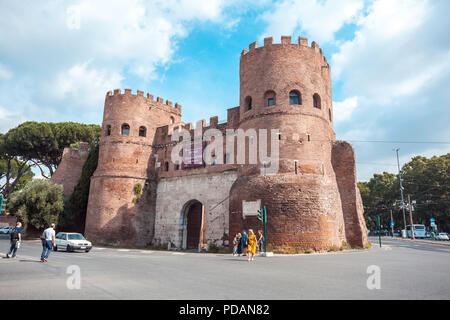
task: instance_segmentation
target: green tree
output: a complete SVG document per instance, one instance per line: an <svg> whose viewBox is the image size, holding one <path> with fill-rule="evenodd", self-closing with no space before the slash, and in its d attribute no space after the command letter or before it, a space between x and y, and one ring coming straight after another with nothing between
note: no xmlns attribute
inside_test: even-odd
<svg viewBox="0 0 450 320"><path fill-rule="evenodd" d="M17 189L16 186L21 181L22 177L34 167L38 168L44 178L50 178L60 162L64 148L80 141L84 141L93 144L98 138L102 129L97 125L88 125L70 122L52 123L25 122L17 127L10 130L5 134L0 136L0 159L5 161L5 167L12 169L6 170L4 184L2 187L2 191L7 198L11 192ZM17 165L17 169L12 168Z"/></svg>
<svg viewBox="0 0 450 320"><path fill-rule="evenodd" d="M31 225L37 230L41 230L53 223L57 223L60 213L64 210L63 189L61 185L50 184L50 181L41 179L36 179L27 183L23 189L13 193L8 204L8 208L14 216L17 216L23 223L25 228Z"/></svg>
<svg viewBox="0 0 450 320"><path fill-rule="evenodd" d="M367 227L372 230L377 229L377 217L379 216L384 229L390 224L390 210L392 209L395 202L395 189L398 179L394 174L383 172L383 174L376 174L367 182L359 182L358 184L363 202L365 212L364 213L366 220Z"/></svg>
<svg viewBox="0 0 450 320"><path fill-rule="evenodd" d="M402 183L404 188L405 204L407 201L407 196L410 195L411 201L414 201L413 222L429 226L429 220L431 217L435 218L439 230L450 231L450 154L440 156L436 156L429 158L418 156L412 158L410 162L404 164L401 170ZM382 226L388 226L390 221L390 210L393 209L393 216L396 226L404 228L403 216L401 205L400 187L397 175L384 172L382 175L376 174L367 182L359 182L358 185L364 205L366 222L369 229L375 229L377 216L380 215ZM409 214L409 207L406 210L406 224L409 224L410 219Z"/></svg>
<svg viewBox="0 0 450 320"><path fill-rule="evenodd" d="M405 195L410 195L412 201L415 201L413 216L414 223L428 224L431 217L435 218L439 229L446 231L450 230L450 158L450 154L440 156L436 156L429 158L419 156L412 158L413 159L402 167L402 174L403 184L405 188Z"/></svg>

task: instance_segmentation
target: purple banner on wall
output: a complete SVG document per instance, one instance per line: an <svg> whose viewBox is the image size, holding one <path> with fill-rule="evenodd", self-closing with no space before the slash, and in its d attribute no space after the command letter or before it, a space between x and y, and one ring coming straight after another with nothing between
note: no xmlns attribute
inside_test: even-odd
<svg viewBox="0 0 450 320"><path fill-rule="evenodd" d="M189 168L202 166L204 165L203 156L203 143L198 144L200 145L191 144L191 146L183 148L183 165L182 163L183 168Z"/></svg>

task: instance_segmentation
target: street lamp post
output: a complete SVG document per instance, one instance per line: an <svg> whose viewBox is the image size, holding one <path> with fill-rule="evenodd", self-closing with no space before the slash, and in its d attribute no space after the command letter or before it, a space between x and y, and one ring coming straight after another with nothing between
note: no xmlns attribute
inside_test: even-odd
<svg viewBox="0 0 450 320"><path fill-rule="evenodd" d="M398 152L400 149L398 148L396 149L395 149L397 156L398 171L398 175L400 186L401 197L402 205L403 218L404 224L404 228L406 234L406 216L405 212L404 199L402 182L400 170L399 161L399 157Z"/></svg>

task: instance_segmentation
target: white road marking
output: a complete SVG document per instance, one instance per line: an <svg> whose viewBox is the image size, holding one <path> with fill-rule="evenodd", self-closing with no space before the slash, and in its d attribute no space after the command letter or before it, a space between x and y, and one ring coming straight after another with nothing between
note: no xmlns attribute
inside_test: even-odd
<svg viewBox="0 0 450 320"><path fill-rule="evenodd" d="M185 255L185 253L175 252L171 254L175 255Z"/></svg>
<svg viewBox="0 0 450 320"><path fill-rule="evenodd" d="M129 249L118 249L118 251L124 252L128 252L131 250Z"/></svg>

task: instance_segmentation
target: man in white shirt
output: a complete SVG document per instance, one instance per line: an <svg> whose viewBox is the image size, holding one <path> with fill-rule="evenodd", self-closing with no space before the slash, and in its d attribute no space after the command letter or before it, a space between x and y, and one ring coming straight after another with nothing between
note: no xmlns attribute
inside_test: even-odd
<svg viewBox="0 0 450 320"><path fill-rule="evenodd" d="M43 249L41 256L41 262L47 262L48 257L50 253L55 245L55 232L54 227L55 229L55 225L53 222L50 227L44 230L44 231L41 238L42 239L42 243Z"/></svg>

